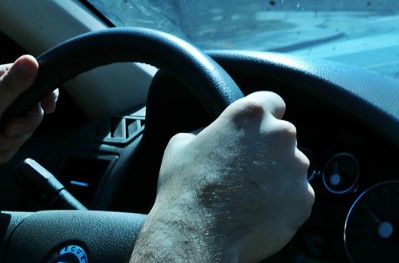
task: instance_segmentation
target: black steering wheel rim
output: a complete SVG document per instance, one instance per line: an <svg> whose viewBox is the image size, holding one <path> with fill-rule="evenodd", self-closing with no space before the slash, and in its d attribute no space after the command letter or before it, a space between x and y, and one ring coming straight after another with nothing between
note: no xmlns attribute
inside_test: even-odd
<svg viewBox="0 0 399 263"><path fill-rule="evenodd" d="M198 98L210 114L216 117L233 101L243 96L241 91L225 70L206 54L187 42L172 35L152 29L140 28L129 28L120 27L111 28L83 34L61 43L37 57L39 65L39 72L34 84L14 101L2 115L2 120L6 120L26 112L53 90L66 81L81 73L103 65L120 62L140 62L147 63L167 71L185 84Z"/></svg>
<svg viewBox="0 0 399 263"><path fill-rule="evenodd" d="M187 87L209 114L211 119L215 119L229 104L243 96L242 92L228 74L213 59L185 41L168 34L154 30L139 28L113 28L84 34L66 41L44 53L37 58L39 65L39 73L33 85L16 99L5 112L2 117L2 122L25 113L48 94L66 81L79 74L102 65L119 62L144 62L155 66L172 75ZM59 248L76 244L85 249L90 258L90 262L108 262L110 258L114 262L124 262L130 254L134 240L145 217L126 213L113 213L102 211L47 211L31 213L11 212L1 212L0 225L3 230L3 245L1 249L5 262L22 262L27 261L46 262ZM119 222L117 243L109 236L115 222ZM100 234L85 236L81 232L97 233L96 218L101 222ZM47 233L45 228L57 229L60 234Z"/></svg>

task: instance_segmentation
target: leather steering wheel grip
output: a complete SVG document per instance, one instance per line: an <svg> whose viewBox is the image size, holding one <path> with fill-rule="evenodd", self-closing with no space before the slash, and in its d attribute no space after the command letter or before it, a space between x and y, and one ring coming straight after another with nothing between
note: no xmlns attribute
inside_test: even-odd
<svg viewBox="0 0 399 263"><path fill-rule="evenodd" d="M170 73L182 82L191 90L211 116L216 117L232 102L244 95L228 74L206 54L187 42L170 34L151 29L124 27L111 28L83 34L66 41L58 45L37 57L39 65L39 72L36 80L31 87L17 98L3 114L2 121L18 116L26 112L53 90L66 81L81 73L103 65L120 62L141 62L153 65Z"/></svg>

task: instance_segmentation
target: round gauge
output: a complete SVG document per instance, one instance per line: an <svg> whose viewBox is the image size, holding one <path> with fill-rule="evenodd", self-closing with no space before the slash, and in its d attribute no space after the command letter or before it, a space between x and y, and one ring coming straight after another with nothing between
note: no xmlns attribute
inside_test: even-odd
<svg viewBox="0 0 399 263"><path fill-rule="evenodd" d="M331 158L327 163L324 170L323 175L323 182L326 188L331 192L337 194L343 194L348 192L354 189L358 180L359 176L359 165L355 157L348 153L339 153Z"/></svg>
<svg viewBox="0 0 399 263"><path fill-rule="evenodd" d="M352 262L399 262L399 180L397 181L388 181L380 183L368 189L359 196L352 206L347 216L344 229L344 239L346 251L349 257Z"/></svg>

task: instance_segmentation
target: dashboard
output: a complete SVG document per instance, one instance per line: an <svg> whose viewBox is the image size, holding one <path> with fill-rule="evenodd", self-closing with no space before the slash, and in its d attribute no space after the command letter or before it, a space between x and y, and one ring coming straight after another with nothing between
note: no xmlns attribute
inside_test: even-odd
<svg viewBox="0 0 399 263"><path fill-rule="evenodd" d="M275 59L273 54L269 54L268 61L262 65L256 63L257 69L250 68L255 74L231 69L237 76L236 78L247 93L266 87L282 95L287 105L285 118L296 125L298 132L298 146L307 155L311 162L308 172L308 178L316 194L316 199L310 218L282 252L264 262L394 262L397 257L398 239L395 231L398 218L398 175L395 163L399 157L396 131L392 135L392 141L387 140L383 130L396 130L397 120L392 122L385 120L380 123L381 118L373 115L377 100L369 99L386 88L395 90L398 85L370 72L364 72L338 64L330 64L326 61L311 61L303 57L280 57ZM383 99L385 107L392 109L396 117L399 110L396 102ZM364 90L353 97L344 92L354 90L357 85ZM284 76L279 74L278 65L282 60ZM372 110L368 111L370 105L359 106L365 102L373 101ZM350 76L346 82L341 80L341 75ZM382 128L388 121L394 126ZM269 69L268 63L273 64L277 68ZM241 60L243 67L250 66ZM364 95L359 101L355 96Z"/></svg>

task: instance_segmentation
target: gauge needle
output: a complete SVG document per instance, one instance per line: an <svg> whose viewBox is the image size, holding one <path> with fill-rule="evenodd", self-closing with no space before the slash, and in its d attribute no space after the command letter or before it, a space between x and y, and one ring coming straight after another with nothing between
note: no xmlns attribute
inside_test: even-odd
<svg viewBox="0 0 399 263"><path fill-rule="evenodd" d="M364 210L366 210L372 218L378 225L379 223L380 225L381 221L367 206L363 204L362 206Z"/></svg>

